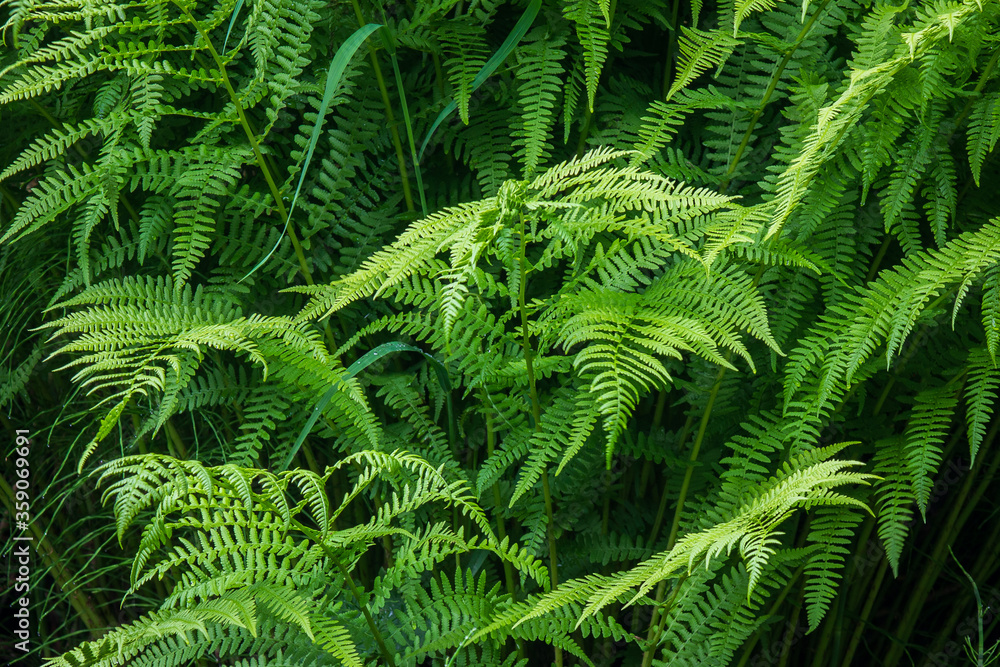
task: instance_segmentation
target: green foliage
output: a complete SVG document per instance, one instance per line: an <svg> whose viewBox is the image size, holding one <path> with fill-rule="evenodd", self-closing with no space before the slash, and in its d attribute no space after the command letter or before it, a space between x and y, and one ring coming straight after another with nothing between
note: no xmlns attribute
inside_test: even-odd
<svg viewBox="0 0 1000 667"><path fill-rule="evenodd" d="M1000 4L993 0L678 3L643 0L428 0L380 2L138 0L132 2L9 0L0 55L0 319L6 331L0 368L0 424L32 431L33 522L47 568L32 600L33 618L65 618L32 653L55 665L491 665L887 665L942 654L972 597L955 598L956 583L995 581L1000 540L989 490L1000 459L994 410L1000 385L1000 216L996 148L1000 134ZM945 567L948 547L980 550L964 579ZM15 492L3 482L4 512L15 513Z"/></svg>

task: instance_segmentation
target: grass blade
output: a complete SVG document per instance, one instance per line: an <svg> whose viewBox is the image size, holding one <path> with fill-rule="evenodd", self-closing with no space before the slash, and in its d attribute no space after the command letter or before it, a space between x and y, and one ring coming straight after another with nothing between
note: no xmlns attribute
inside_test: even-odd
<svg viewBox="0 0 1000 667"><path fill-rule="evenodd" d="M387 24L380 32L383 43L390 57L393 68L396 85L404 118L404 121L420 199L422 215L427 218L428 212L424 187L416 150L413 129L406 99L405 92L396 54L395 40ZM383 20L388 24L385 18L383 10Z"/></svg>
<svg viewBox="0 0 1000 667"><path fill-rule="evenodd" d="M244 4L244 0L238 0L234 8L227 31L222 51L225 53L227 43L236 19Z"/></svg>
<svg viewBox="0 0 1000 667"><path fill-rule="evenodd" d="M435 372L439 383L448 396L449 408L450 412L450 400L451 383L444 365L438 360L418 347L398 342L389 342L380 345L370 350L348 367L343 380L352 378L379 359L391 353L409 351L419 353L430 361ZM291 462L323 411L337 391L341 389L342 380L334 383L320 399L278 471L279 472L287 470Z"/></svg>
<svg viewBox="0 0 1000 667"><path fill-rule="evenodd" d="M277 242L268 254L253 267L250 272L238 282L241 282L251 275L267 261L275 251L283 238L289 223L306 174L321 132L327 110L340 83L347 65L365 40L376 30L382 27L381 24L370 23L355 31L339 48L332 61L328 70L324 93L310 137L305 158L294 195L285 221L285 225Z"/></svg>
<svg viewBox="0 0 1000 667"><path fill-rule="evenodd" d="M510 54L529 29L535 18L541 6L541 0L532 0L506 39L497 51L484 65L474 78L471 89L475 91L499 66ZM418 160L422 160L423 154L432 136L441 123L452 113L457 109L457 105L453 100L438 115L423 142L419 153Z"/></svg>

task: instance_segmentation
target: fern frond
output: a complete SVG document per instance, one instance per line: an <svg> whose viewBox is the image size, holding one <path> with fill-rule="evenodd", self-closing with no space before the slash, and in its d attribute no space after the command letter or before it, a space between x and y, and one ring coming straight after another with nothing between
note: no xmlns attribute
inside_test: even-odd
<svg viewBox="0 0 1000 667"><path fill-rule="evenodd" d="M564 16L574 23L578 39L583 48L584 58L584 70L589 110L593 112L597 88L603 67L608 57L608 45L611 39L610 30L599 0L576 0L564 8Z"/></svg>
<svg viewBox="0 0 1000 667"><path fill-rule="evenodd" d="M723 31L706 32L683 25L678 43L678 58L677 71L667 97L667 101L697 78L709 68L718 66L725 62L735 47L741 43Z"/></svg>

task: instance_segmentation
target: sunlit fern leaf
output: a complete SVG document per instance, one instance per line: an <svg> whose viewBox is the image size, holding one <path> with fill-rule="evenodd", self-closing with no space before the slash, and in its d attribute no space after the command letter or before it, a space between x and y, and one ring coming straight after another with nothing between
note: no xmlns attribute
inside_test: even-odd
<svg viewBox="0 0 1000 667"><path fill-rule="evenodd" d="M340 660L343 665L350 667L359 667L363 664L356 645L347 628L342 624L321 614L316 614L311 619L311 624L315 637L315 642L336 659Z"/></svg>
<svg viewBox="0 0 1000 667"><path fill-rule="evenodd" d="M739 545L746 561L752 564L745 593L748 597L754 594L755 585L763 576L775 531L798 507L831 506L842 505L868 509L863 503L833 490L845 484L868 484L873 475L846 471L858 462L826 460L844 447L846 443L812 451L800 459L786 463L783 470L757 489L753 497L728 520L701 531L684 535L670 551L659 554L628 571L609 576L593 575L566 582L554 591L527 601L498 616L490 626L479 631L477 637L504 627L517 626L571 604L585 602L578 624L613 602L628 599L630 604L637 602L658 583L683 571L693 572L697 566L710 567L712 562Z"/></svg>
<svg viewBox="0 0 1000 667"><path fill-rule="evenodd" d="M566 40L561 37L543 37L516 50L519 61L517 73L519 79L518 100L521 108L514 131L515 143L519 148L516 154L522 161L526 176L534 175L540 165L551 156L551 130L555 121L556 99L560 86L560 78L563 73L564 45Z"/></svg>
<svg viewBox="0 0 1000 667"><path fill-rule="evenodd" d="M970 283L988 272L995 263L1000 247L999 218L984 225L978 230L957 237L935 254L918 253L897 269L883 272L878 279L851 295L845 295L845 301L831 306L829 313L821 318L814 331L823 335L813 342L822 348L824 338L836 337L842 344L821 353L808 353L793 365L805 364L794 372L803 378L807 367L820 369L817 399L822 404L838 387L844 387L882 344L887 346L887 365L900 348L919 319L925 315L932 299L950 285ZM990 312L984 308L984 318Z"/></svg>
<svg viewBox="0 0 1000 667"><path fill-rule="evenodd" d="M294 289L315 295L312 303L300 313L299 317L304 319L326 315L361 297L381 293L430 264L435 254L445 241L471 224L478 224L482 214L494 208L494 201L487 200L468 203L438 212L411 226L391 245L375 253L363 263L360 269L331 285Z"/></svg>
<svg viewBox="0 0 1000 667"><path fill-rule="evenodd" d="M678 92L686 87L709 68L716 67L725 62L734 49L740 42L723 31L704 32L692 27L682 26L681 35L678 41L678 56L677 71L667 97L668 101Z"/></svg>

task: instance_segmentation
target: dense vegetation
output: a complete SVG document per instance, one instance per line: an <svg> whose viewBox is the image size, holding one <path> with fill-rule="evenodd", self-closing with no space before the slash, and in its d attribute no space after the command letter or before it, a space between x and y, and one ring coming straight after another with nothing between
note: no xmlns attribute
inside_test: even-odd
<svg viewBox="0 0 1000 667"><path fill-rule="evenodd" d="M3 322L0 415L12 456L17 428L31 431L33 573L31 661L60 665L748 665L986 665L998 636L1000 536L996 399L1000 385L1000 167L1000 1L686 0L220 0L6 0L0 67L0 311ZM16 532L11 458L2 478L3 527ZM19 597L9 580L2 606ZM23 657L8 641L3 658Z"/></svg>

